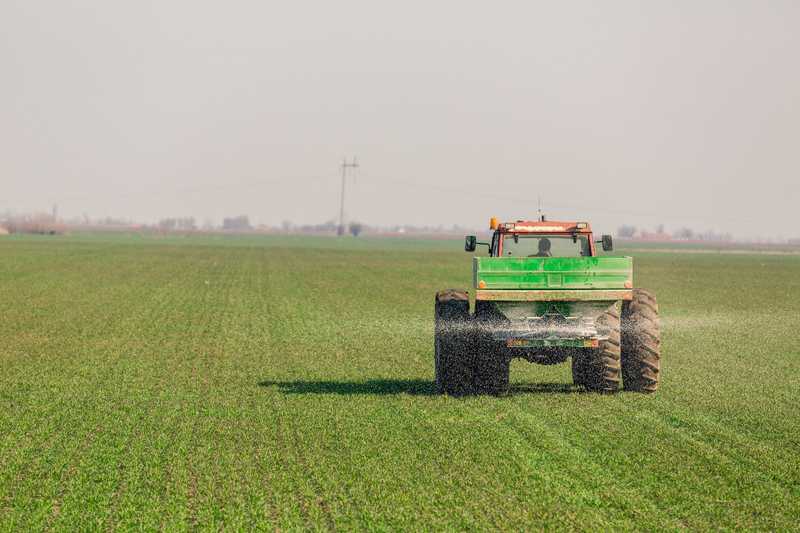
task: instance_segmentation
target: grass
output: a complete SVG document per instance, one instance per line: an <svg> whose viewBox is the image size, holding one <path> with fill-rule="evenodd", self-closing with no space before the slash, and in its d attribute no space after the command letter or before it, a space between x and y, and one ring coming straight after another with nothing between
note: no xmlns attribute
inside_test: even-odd
<svg viewBox="0 0 800 533"><path fill-rule="evenodd" d="M513 392L510 397L453 399L432 394L432 297L437 288L468 286L471 269L460 242L258 238L229 239L74 236L61 238L4 238L0 244L0 529L366 529L796 529L800 507L800 418L797 413L800 384L800 256L636 253L637 284L657 291L663 316L664 383L659 394L597 396L571 386L568 365L545 367L516 361L512 367Z"/></svg>

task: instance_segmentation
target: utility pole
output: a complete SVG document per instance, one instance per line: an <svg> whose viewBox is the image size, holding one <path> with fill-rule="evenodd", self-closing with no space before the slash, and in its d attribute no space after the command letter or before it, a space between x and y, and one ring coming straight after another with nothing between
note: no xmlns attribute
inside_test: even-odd
<svg viewBox="0 0 800 533"><path fill-rule="evenodd" d="M354 156L352 163L349 163L345 157L341 165L342 173L341 195L339 223L337 230L337 235L341 236L345 233L344 220L344 209L346 185L347 169L350 168L358 168L358 164Z"/></svg>

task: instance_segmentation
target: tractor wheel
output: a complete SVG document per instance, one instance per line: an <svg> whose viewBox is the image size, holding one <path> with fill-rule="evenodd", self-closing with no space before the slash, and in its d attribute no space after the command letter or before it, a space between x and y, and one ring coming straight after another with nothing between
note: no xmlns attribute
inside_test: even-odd
<svg viewBox="0 0 800 533"><path fill-rule="evenodd" d="M447 394L455 396L470 394L474 392L473 349L473 334L470 321L468 296L466 292L451 289L437 292L435 303L435 371L436 391L441 394Z"/></svg>
<svg viewBox="0 0 800 533"><path fill-rule="evenodd" d="M474 321L475 341L475 376L476 390L479 394L502 395L507 394L509 387L510 359L501 347L499 343L491 339L492 332L502 321L493 304L483 301L477 301Z"/></svg>
<svg viewBox="0 0 800 533"><path fill-rule="evenodd" d="M657 391L660 380L660 331L658 305L655 296L649 291L642 289L634 289L632 300L623 302L622 315L622 371L623 383L625 390L651 393Z"/></svg>
<svg viewBox="0 0 800 533"><path fill-rule="evenodd" d="M610 393L618 391L620 379L620 317L615 304L607 309L598 319L596 324L598 331L607 336L607 340L601 341L597 349L589 350L574 355L572 363L573 379L575 384L585 386L589 391Z"/></svg>
<svg viewBox="0 0 800 533"><path fill-rule="evenodd" d="M488 394L498 396L507 394L509 389L510 365L511 361L495 343L485 340L479 340L476 344L477 347L475 371L475 379L477 392L480 394Z"/></svg>
<svg viewBox="0 0 800 533"><path fill-rule="evenodd" d="M586 367L587 359L583 354L576 354L578 353L572 355L571 361L572 369L573 383L576 385L581 385L585 386L585 376L588 371Z"/></svg>

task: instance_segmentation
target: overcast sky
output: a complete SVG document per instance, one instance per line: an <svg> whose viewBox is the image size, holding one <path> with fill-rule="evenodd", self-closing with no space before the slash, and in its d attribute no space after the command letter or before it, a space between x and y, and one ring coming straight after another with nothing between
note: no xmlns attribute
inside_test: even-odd
<svg viewBox="0 0 800 533"><path fill-rule="evenodd" d="M348 186L347 216L372 224L459 224L482 228L491 214L508 219L535 216L539 195L550 218L589 219L600 229L612 230L624 222L650 228L660 224L729 231L740 237L800 236L796 214L800 191L800 1L540 2L221 1L1 0L0 9L0 209L47 211L57 201L62 215L119 216L149 221L168 216L196 216L199 221L246 213L258 223L317 223L338 216L341 157L357 156L361 166Z"/></svg>

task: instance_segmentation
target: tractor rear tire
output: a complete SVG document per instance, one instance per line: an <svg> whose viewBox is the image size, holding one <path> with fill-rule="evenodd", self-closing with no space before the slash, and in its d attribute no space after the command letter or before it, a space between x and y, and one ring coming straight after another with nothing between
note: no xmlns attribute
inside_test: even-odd
<svg viewBox="0 0 800 533"><path fill-rule="evenodd" d="M587 358L582 354L576 354L578 353L572 355L571 362L573 381L574 384L580 386L585 386L585 376L587 372Z"/></svg>
<svg viewBox="0 0 800 533"><path fill-rule="evenodd" d="M489 340L483 340L476 343L477 347L475 373L476 393L481 394L487 394L497 396L505 395L509 392L510 369L511 359L501 350L497 344ZM485 333L480 336L485 338Z"/></svg>
<svg viewBox="0 0 800 533"><path fill-rule="evenodd" d="M652 393L657 391L660 381L660 349L661 343L658 304L654 295L649 291L642 289L634 289L632 300L623 302L622 315L622 373L624 389L630 391Z"/></svg>
<svg viewBox="0 0 800 533"><path fill-rule="evenodd" d="M476 307L474 320L475 344L476 348L475 357L475 381L477 393L499 396L507 394L509 389L510 363L511 359L498 341L492 340L492 332L505 322L505 318L498 313L493 303L484 301L476 301Z"/></svg>
<svg viewBox="0 0 800 533"><path fill-rule="evenodd" d="M613 393L618 391L620 382L621 363L620 338L620 317L615 303L607 309L597 320L598 331L603 333L608 339L600 341L598 349L589 350L574 355L572 362L573 382L577 385L583 385L588 390L594 392Z"/></svg>
<svg viewBox="0 0 800 533"><path fill-rule="evenodd" d="M435 381L437 393L458 396L474 393L474 335L470 318L468 294L464 291L450 289L437 292L435 303L435 340L434 345Z"/></svg>

